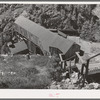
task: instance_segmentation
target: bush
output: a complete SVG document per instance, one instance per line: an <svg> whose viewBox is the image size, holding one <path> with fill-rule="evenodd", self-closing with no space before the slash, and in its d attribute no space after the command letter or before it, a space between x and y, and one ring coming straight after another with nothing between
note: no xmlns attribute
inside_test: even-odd
<svg viewBox="0 0 100 100"><path fill-rule="evenodd" d="M0 83L0 88L4 88L19 89L43 89L48 87L46 86L49 86L52 80L53 76L51 76L55 73L55 69L53 64L54 62L53 60L46 56L35 56L31 58L33 59L28 60L24 57L26 56L17 55L16 56L10 57L8 57L7 61L2 61L0 67L1 72L0 73L0 78L1 76Z"/></svg>

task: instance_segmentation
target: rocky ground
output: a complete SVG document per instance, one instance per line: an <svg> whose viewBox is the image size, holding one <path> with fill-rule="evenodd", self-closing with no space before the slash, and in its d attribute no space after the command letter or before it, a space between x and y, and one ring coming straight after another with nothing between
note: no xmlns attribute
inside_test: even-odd
<svg viewBox="0 0 100 100"><path fill-rule="evenodd" d="M86 81L85 80L85 84L82 88L82 82L81 82L79 78L78 80L78 73L74 72L71 76L72 77L64 79L60 82L53 81L50 86L49 89L79 89L77 90L82 89L82 90L85 89L100 89L100 84L96 82L93 82L89 83Z"/></svg>
<svg viewBox="0 0 100 100"><path fill-rule="evenodd" d="M81 75L78 79L78 72L73 71L72 74L69 75L68 71L61 71L61 67L56 65L57 64L55 58L50 58L41 56L37 56L35 55L31 56L31 59L27 59L27 56L23 56L20 55L16 56L1 56L0 59L0 88L18 89L100 89L99 75L94 77L94 80L97 76L98 78L95 82L91 76L92 81L88 81L91 79L89 79L86 81L84 86L82 86L82 79Z"/></svg>

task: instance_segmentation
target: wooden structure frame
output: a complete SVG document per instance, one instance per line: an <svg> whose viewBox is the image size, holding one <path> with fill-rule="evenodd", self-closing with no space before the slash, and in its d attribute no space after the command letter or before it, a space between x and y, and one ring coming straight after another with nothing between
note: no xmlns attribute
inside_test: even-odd
<svg viewBox="0 0 100 100"><path fill-rule="evenodd" d="M80 59L81 67L80 74L81 74L83 78L82 85L83 86L84 86L85 80L86 80L89 73L89 64L90 60L100 55L100 53L93 55L87 59L85 60L83 60L78 51L77 53L76 51L75 55L68 59L64 60L63 61L62 55L64 54L59 54L60 59L62 64L62 68L66 67L65 66L64 62L68 60L70 60L70 66L68 67L71 67L71 59L74 58L75 60L74 65L76 65L76 62L77 64ZM70 71L69 74L71 74Z"/></svg>
<svg viewBox="0 0 100 100"><path fill-rule="evenodd" d="M83 77L83 85L81 86L84 86L84 84L89 72L89 64L90 60L100 55L100 53L94 55L90 57L84 61L81 56L80 56L78 52L76 52L76 56L80 59L82 65L81 68L81 74ZM84 71L84 67L85 69L85 74Z"/></svg>

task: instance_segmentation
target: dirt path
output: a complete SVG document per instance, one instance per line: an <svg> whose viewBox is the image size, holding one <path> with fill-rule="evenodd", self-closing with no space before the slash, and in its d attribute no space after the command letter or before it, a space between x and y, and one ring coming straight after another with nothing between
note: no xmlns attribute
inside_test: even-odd
<svg viewBox="0 0 100 100"><path fill-rule="evenodd" d="M96 43L92 42L91 44L91 42L80 39L80 37L70 36L68 36L68 40L69 39L75 42L81 46L81 49L85 51L85 53L91 54L91 48L100 48L100 43Z"/></svg>

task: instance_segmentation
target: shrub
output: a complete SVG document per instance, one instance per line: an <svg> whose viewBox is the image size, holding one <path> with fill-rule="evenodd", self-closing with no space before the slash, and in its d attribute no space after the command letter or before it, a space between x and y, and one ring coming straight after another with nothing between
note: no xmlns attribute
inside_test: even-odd
<svg viewBox="0 0 100 100"><path fill-rule="evenodd" d="M2 63L0 67L0 69L3 73L2 75L0 72L0 78L1 76L0 83L0 88L4 88L19 89L43 89L48 87L46 86L49 86L51 82L53 77L53 73L55 73L55 69L53 64L54 62L49 57L43 56L34 56L32 59L28 60L24 57L26 56L16 55L18 56L8 57L8 58L6 62L2 61L1 63ZM11 72L14 72L14 74L11 74Z"/></svg>

